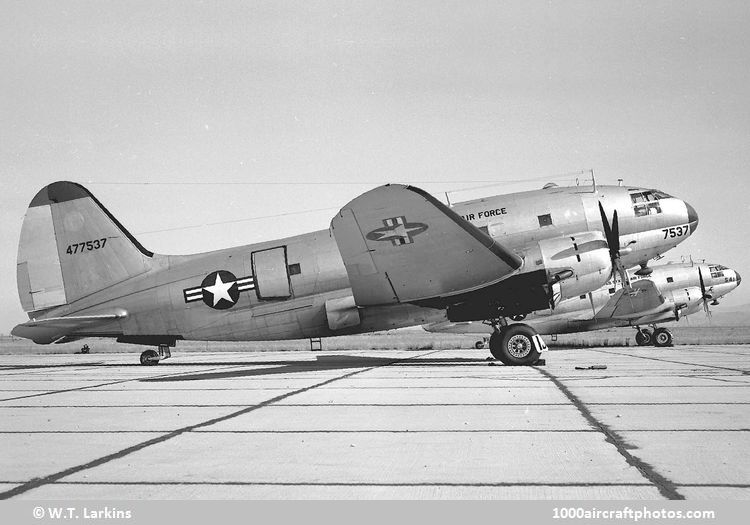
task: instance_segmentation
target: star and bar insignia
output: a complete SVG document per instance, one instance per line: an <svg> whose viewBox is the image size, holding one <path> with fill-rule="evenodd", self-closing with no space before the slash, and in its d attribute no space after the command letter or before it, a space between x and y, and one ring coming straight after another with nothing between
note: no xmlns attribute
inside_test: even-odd
<svg viewBox="0 0 750 525"><path fill-rule="evenodd" d="M393 218L383 219L384 226L370 232L366 235L366 239L376 241L390 241L395 246L400 246L406 244L410 244L414 242L413 237L423 232L428 229L428 225L421 223L413 223L407 222L405 215Z"/></svg>
<svg viewBox="0 0 750 525"><path fill-rule="evenodd" d="M228 309L235 305L239 299L239 294L244 291L255 289L254 277L250 276L241 278L236 278L231 272L223 270L219 270L210 273L204 279L199 287L184 289L183 294L186 303L202 300L208 306L215 309Z"/></svg>

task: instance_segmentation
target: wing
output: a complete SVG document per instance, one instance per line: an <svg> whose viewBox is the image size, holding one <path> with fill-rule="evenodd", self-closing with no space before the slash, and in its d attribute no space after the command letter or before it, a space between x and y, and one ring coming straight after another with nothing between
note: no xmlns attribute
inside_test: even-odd
<svg viewBox="0 0 750 525"><path fill-rule="evenodd" d="M331 227L346 268L357 305L366 306L411 302L455 296L489 287L514 273L522 265L522 260L423 190L412 186L396 185L385 185L366 192L345 205L332 220Z"/></svg>
<svg viewBox="0 0 750 525"><path fill-rule="evenodd" d="M595 319L605 319L609 318L626 319L636 317L640 317L657 312L663 309L666 301L659 291L655 284L650 280L640 280L633 283L631 287L632 291L629 292L624 289L618 290L602 308L595 314Z"/></svg>
<svg viewBox="0 0 750 525"><path fill-rule="evenodd" d="M47 344L65 340L70 336L82 331L96 327L99 327L127 316L125 311L96 315L87 315L64 317L56 317L30 321L16 326L12 331L12 335L29 339L39 344Z"/></svg>

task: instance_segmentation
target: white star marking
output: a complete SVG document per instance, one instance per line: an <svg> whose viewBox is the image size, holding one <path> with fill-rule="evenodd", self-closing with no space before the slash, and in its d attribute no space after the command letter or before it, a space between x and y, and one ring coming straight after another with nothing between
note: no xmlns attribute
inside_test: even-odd
<svg viewBox="0 0 750 525"><path fill-rule="evenodd" d="M224 299L231 303L235 303L229 294L229 290L234 283L234 281L232 281L225 283L221 280L220 276L217 272L215 283L211 286L205 287L204 289L213 295L213 306L215 307L221 299Z"/></svg>

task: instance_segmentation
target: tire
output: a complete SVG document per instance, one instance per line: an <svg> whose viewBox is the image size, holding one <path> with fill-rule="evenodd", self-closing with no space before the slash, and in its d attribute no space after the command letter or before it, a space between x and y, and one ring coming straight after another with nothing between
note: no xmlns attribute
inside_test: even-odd
<svg viewBox="0 0 750 525"><path fill-rule="evenodd" d="M147 350L142 353L140 357L140 361L141 365L148 366L153 366L159 363L158 359L159 355L155 350Z"/></svg>
<svg viewBox="0 0 750 525"><path fill-rule="evenodd" d="M636 342L640 346L646 346L651 345L653 340L653 336L651 332L646 329L642 329L644 330L637 331L635 338Z"/></svg>
<svg viewBox="0 0 750 525"><path fill-rule="evenodd" d="M673 346L673 335L668 329L664 328L659 328L654 331L653 342L656 347L666 347Z"/></svg>
<svg viewBox="0 0 750 525"><path fill-rule="evenodd" d="M538 333L526 324L514 324L504 328L498 333L494 333L490 340L490 350L493 356L505 364L511 366L530 366L536 363L540 356L534 344L533 337Z"/></svg>

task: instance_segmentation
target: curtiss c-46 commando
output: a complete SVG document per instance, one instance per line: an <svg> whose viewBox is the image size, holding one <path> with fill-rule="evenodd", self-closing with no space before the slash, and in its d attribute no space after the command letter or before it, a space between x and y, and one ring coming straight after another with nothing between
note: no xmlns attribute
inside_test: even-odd
<svg viewBox="0 0 750 525"><path fill-rule="evenodd" d="M647 261L677 245L694 231L699 219L690 205L659 190L614 186L556 187L458 203L452 209L417 187L394 184L377 187L350 201L333 218L329 229L250 245L187 256L158 255L142 246L85 187L71 182L57 182L44 187L32 200L23 222L18 255L17 278L20 301L30 320L15 327L12 333L42 344L72 341L88 337L110 337L122 342L156 346L141 353L142 364L155 364L167 356L177 340L267 340L311 338L369 332L441 321L486 321L494 327L490 347L507 364L533 365L546 347L534 329L524 324L508 324L506 318L556 306L562 301L597 289L625 266L643 265L640 271L648 273Z"/></svg>

